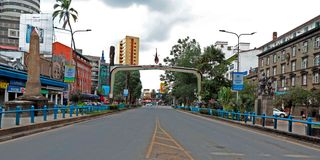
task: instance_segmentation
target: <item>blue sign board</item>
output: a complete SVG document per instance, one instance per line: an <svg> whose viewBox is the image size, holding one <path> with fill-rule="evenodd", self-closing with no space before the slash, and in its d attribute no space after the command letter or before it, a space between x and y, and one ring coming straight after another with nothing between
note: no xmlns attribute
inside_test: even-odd
<svg viewBox="0 0 320 160"><path fill-rule="evenodd" d="M25 82L17 80L10 80L10 85L17 86L19 86L24 87L25 86Z"/></svg>
<svg viewBox="0 0 320 160"><path fill-rule="evenodd" d="M106 85L103 85L102 87L104 97L105 96L109 95L110 90L110 86Z"/></svg>
<svg viewBox="0 0 320 160"><path fill-rule="evenodd" d="M244 75L248 74L246 73L248 72L233 72L233 77L232 90L239 91L243 90L244 88L243 79Z"/></svg>
<svg viewBox="0 0 320 160"><path fill-rule="evenodd" d="M24 88L19 86L13 86L9 85L8 88L8 92L17 93L23 93Z"/></svg>
<svg viewBox="0 0 320 160"><path fill-rule="evenodd" d="M128 89L124 89L123 94L126 98L128 95Z"/></svg>

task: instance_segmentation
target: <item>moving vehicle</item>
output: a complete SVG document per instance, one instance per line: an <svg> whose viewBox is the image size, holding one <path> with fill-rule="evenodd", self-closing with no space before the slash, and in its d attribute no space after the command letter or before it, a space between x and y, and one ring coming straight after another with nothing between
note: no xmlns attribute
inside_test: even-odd
<svg viewBox="0 0 320 160"><path fill-rule="evenodd" d="M273 116L277 115L279 117L283 118L288 116L289 115L285 112L278 110L280 109L274 108L273 109Z"/></svg>

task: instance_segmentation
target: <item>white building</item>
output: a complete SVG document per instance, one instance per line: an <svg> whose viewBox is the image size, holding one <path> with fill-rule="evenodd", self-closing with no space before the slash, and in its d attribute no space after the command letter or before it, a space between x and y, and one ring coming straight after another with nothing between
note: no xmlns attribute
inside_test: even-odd
<svg viewBox="0 0 320 160"><path fill-rule="evenodd" d="M238 71L243 72L247 71L249 74L249 70L252 68L258 67L258 59L257 55L262 52L261 51L256 49L250 49L250 43L248 43L240 42L239 47L240 52L239 55L239 62L240 66ZM232 80L232 72L236 72L237 70L237 61L235 56L237 55L238 45L232 46L228 46L228 42L224 41L218 41L215 43L215 47L219 49L225 54L225 58L228 60L229 59L234 59L228 67L228 71L226 72L225 77L230 80Z"/></svg>

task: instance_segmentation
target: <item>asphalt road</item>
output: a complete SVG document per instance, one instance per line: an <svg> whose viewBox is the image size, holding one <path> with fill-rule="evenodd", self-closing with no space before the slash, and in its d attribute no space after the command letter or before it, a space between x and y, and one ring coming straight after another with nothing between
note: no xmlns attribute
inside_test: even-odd
<svg viewBox="0 0 320 160"><path fill-rule="evenodd" d="M225 159L250 159L254 160L267 159L319 159L320 155L320 149L316 149L293 142L289 142L282 138L253 131L243 127L237 127L221 122L207 119L179 112L168 107L144 107L77 124L9 141L0 143L0 160L35 160L39 159L54 160L60 159L89 160L132 160L155 159L186 159L209 160L214 159L218 160Z"/></svg>

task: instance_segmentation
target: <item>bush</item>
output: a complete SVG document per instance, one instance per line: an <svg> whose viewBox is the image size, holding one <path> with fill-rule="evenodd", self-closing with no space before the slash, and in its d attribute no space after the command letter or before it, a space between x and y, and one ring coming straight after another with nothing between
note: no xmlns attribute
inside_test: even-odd
<svg viewBox="0 0 320 160"><path fill-rule="evenodd" d="M208 109L200 109L200 111L199 111L201 114L205 114L209 115L209 113Z"/></svg>
<svg viewBox="0 0 320 160"><path fill-rule="evenodd" d="M118 105L112 104L108 107L110 107L110 110L118 110Z"/></svg>

